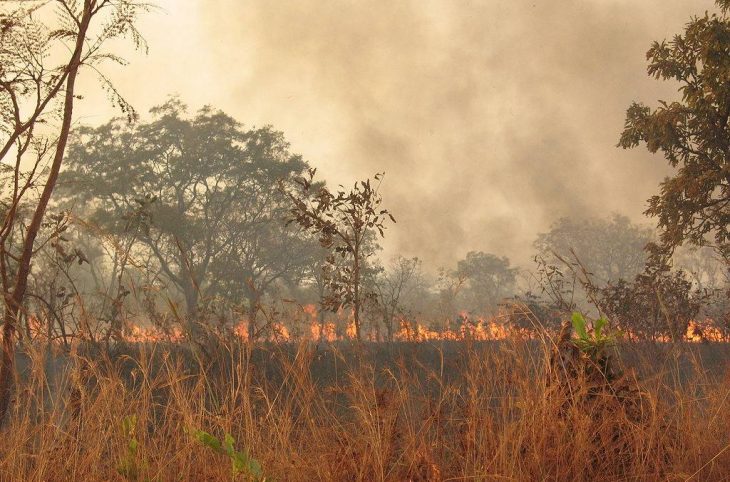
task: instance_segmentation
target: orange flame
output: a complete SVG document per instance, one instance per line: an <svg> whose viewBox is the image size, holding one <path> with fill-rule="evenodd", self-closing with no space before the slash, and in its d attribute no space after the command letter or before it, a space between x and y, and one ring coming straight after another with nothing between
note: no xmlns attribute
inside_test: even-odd
<svg viewBox="0 0 730 482"><path fill-rule="evenodd" d="M437 329L426 325L419 321L398 319L398 329L393 335L393 341L407 342L446 341L469 340L478 341L501 340L517 335L523 338L534 338L537 334L534 330L511 327L502 322L499 317L485 318L473 318L466 312L460 312L457 326L453 326L451 320L447 320L444 326ZM303 318L293 319L290 323L294 328L287 326L280 322L269 323L257 336L259 340L277 343L285 343L303 339L330 342L356 339L356 331L352 313L341 310L335 314L337 319L333 321L324 321L320 318L316 305L311 304L300 307ZM182 342L185 336L181 328L177 327L166 331L156 327L145 327L128 321L123 337L125 341L133 343ZM714 325L712 320L691 320L688 325L684 339L690 343L711 342L730 342L730 336ZM44 336L47 321L29 314L27 321L29 334L34 338ZM242 320L233 326L232 332L239 340L248 341L248 320ZM370 341L378 341L380 336L369 327L363 326L363 338ZM656 340L660 342L672 342L666 336ZM337 325L346 327L338 332Z"/></svg>

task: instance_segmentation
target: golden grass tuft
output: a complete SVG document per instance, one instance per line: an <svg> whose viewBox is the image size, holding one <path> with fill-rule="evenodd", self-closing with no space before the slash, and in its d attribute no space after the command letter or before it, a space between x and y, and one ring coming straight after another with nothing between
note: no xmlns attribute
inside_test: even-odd
<svg viewBox="0 0 730 482"><path fill-rule="evenodd" d="M116 470L126 452L128 438L119 427L126 416L137 416L139 480L178 481L232 480L230 460L195 441L189 430L202 429L222 439L225 433L233 434L238 449L243 449L260 462L267 477L279 481L472 481L514 481L730 480L730 376L710 376L698 362L691 376L682 375L678 364L669 369L641 365L642 378L632 379L641 398L640 404L628 404L604 392L599 398L585 380L575 379L569 392L551 381L549 342L538 348L525 341L513 340L478 348L469 343L451 344L451 351L436 350L432 364L414 355L420 347L406 344L395 351L392 363L382 364L365 348L320 349L308 343L293 347L271 347L253 352L245 345L221 345L217 359L197 365L183 350L151 344L117 357L72 355L66 361L67 368L50 377L44 350L33 351L8 418L0 430L0 480L63 481L125 480ZM324 356L331 373L325 377L316 372ZM630 412L640 406L640 416Z"/></svg>

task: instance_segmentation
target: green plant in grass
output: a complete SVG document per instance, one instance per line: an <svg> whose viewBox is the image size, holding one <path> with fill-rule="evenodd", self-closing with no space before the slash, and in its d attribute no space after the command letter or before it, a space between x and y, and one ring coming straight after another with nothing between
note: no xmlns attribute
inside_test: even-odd
<svg viewBox="0 0 730 482"><path fill-rule="evenodd" d="M618 334L607 333L605 329L608 323L607 319L603 317L596 320L593 324L592 329L588 330L588 323L580 312L574 312L572 316L572 325L577 337L571 340L574 345L591 361L595 364L606 377L610 379L614 377L614 370L611 361L611 354L610 350L615 346Z"/></svg>
<svg viewBox="0 0 730 482"><path fill-rule="evenodd" d="M200 430L193 430L192 435L196 440L205 446L220 454L226 455L231 460L232 468L232 478L239 476L244 476L249 480L253 480L259 482L265 482L268 480L263 475L263 471L259 461L250 456L246 451L239 451L234 448L235 440L231 434L226 433L223 441L204 431Z"/></svg>
<svg viewBox="0 0 730 482"><path fill-rule="evenodd" d="M141 474L146 468L144 461L140 461L138 454L139 443L136 437L136 433L137 419L135 415L131 415L124 418L121 425L122 432L127 441L126 450L116 468L117 472L126 480L136 482L142 480L146 482L151 479L141 479Z"/></svg>

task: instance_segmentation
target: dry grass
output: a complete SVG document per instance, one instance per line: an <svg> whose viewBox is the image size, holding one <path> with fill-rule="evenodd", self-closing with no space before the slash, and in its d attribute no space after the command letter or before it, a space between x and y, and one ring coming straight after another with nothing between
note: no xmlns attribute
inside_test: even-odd
<svg viewBox="0 0 730 482"><path fill-rule="evenodd" d="M631 405L609 395L596 396L585 381L574 380L567 391L549 367L550 347L536 350L517 340L480 351L464 342L456 357L459 373L437 362L429 366L403 355L387 368L377 368L368 354L353 348L353 353L335 355L336 376L324 381L311 369L322 352L305 343L285 354L274 348L256 363L245 347L221 347L220 358L201 369L179 350L171 354L162 346L145 346L132 357L71 357L67 371L49 380L42 349L32 356L28 374L17 392L14 407L0 434L0 479L25 481L124 480L116 471L129 443L119 426L126 415L137 416L139 449L135 459L141 470L140 480L176 481L232 480L229 460L194 441L189 429L203 429L219 437L228 432L260 462L267 477L274 480L330 481L478 480L482 481L589 480L730 480L730 376L712 377L698 370L688 379L669 373L632 383L640 392L640 403ZM275 376L266 375L276 366Z"/></svg>

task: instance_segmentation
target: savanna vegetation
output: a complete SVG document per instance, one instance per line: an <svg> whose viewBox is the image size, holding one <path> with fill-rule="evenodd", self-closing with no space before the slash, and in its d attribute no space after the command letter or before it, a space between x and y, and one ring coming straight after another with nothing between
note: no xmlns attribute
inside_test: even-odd
<svg viewBox="0 0 730 482"><path fill-rule="evenodd" d="M473 249L452 265L431 271L428 260L399 256L384 260L380 243L398 223L380 189L384 182L399 182L380 173L344 186L330 186L274 126L249 126L212 105L193 110L178 96L163 98L147 113L138 114L115 87L104 66L125 63L118 53L123 40L144 51L147 45L135 25L154 6L137 0L11 0L0 3L0 284L3 296L0 380L0 480L414 480L730 480L730 6L718 0L716 12L691 19L681 35L652 45L647 55L649 76L677 84L679 98L650 107L637 102L629 106L618 146L660 152L673 171L649 201L645 224L621 215L559 218L534 240L534 264L524 268L503 255ZM80 72L94 75L121 116L96 125L75 124L74 105L84 94L75 83Z"/></svg>

